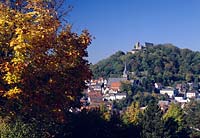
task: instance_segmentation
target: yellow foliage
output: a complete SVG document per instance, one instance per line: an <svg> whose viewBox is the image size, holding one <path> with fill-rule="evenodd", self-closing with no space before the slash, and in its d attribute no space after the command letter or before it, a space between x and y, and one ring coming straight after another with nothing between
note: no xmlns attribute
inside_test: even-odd
<svg viewBox="0 0 200 138"><path fill-rule="evenodd" d="M58 18L55 9L47 6L43 0L27 0L26 6L22 9L14 8L0 2L0 70L0 83L2 84L1 95L10 98L16 98L20 93L20 103L24 104L25 108L22 112L30 112L35 109L45 109L52 112L52 109L61 109L69 107L74 103L78 101L76 98L80 96L80 92L85 88L84 81L90 78L91 74L89 70L89 65L86 59L87 53L86 49L91 41L91 37L87 31L85 31L80 35L72 32L70 27L64 28ZM62 111L58 110L60 115ZM38 108L31 108L35 106Z"/></svg>
<svg viewBox="0 0 200 138"><path fill-rule="evenodd" d="M10 98L12 98L16 96L16 95L21 93L21 89L20 89L16 87L13 88L6 92L3 96Z"/></svg>
<svg viewBox="0 0 200 138"><path fill-rule="evenodd" d="M74 101L75 99L75 97L68 95L67 94L67 98L71 101Z"/></svg>
<svg viewBox="0 0 200 138"><path fill-rule="evenodd" d="M184 117L184 113L180 106L181 105L174 104L176 103L171 103L168 110L167 111L163 116L163 118L165 121L170 118L173 118L177 123L178 121L178 125L179 124L183 123L184 118L182 117Z"/></svg>
<svg viewBox="0 0 200 138"><path fill-rule="evenodd" d="M111 118L111 113L108 111L107 111L103 113L103 119L107 120L108 122Z"/></svg>
<svg viewBox="0 0 200 138"><path fill-rule="evenodd" d="M14 84L20 82L20 77L16 74L9 72L6 73L8 74L4 74L6 75L2 78L6 81L7 81L7 84Z"/></svg>
<svg viewBox="0 0 200 138"><path fill-rule="evenodd" d="M123 122L126 124L133 124L131 123L135 124L138 124L139 122L139 118L140 110L139 103L138 102L134 102L128 107L127 108L122 117L123 118Z"/></svg>
<svg viewBox="0 0 200 138"><path fill-rule="evenodd" d="M51 15L50 11L48 12L37 4L40 0L36 1L29 1L27 8L31 9L32 8L36 10L34 10L26 13L22 13L19 11L14 10L0 3L0 47L4 45L6 43L9 47L7 48L13 49L13 55L10 60L12 64L12 66L8 66L1 68L5 70L5 74L3 78L5 82L6 80L7 84L16 84L20 82L21 77L23 70L22 66L28 59L26 52L30 50L31 49L37 48L39 42L41 38L43 38L46 36L52 36L52 33L54 33L58 26L57 21L58 20L49 15ZM5 63L0 63L0 67L5 65ZM17 85L10 91L16 90ZM45 22L49 22L49 25L46 25ZM12 34L12 39L5 37L10 37ZM8 95L12 94L12 92L8 92L10 93L6 95Z"/></svg>

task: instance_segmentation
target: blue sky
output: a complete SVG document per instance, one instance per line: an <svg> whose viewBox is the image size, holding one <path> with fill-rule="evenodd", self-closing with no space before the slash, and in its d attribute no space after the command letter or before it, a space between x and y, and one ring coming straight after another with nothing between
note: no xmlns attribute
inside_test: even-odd
<svg viewBox="0 0 200 138"><path fill-rule="evenodd" d="M102 59L107 57L119 50L126 52L131 50L136 42L139 41L142 43L147 42L151 42L156 44L165 43L171 43L181 48L187 48L191 49L195 51L200 51L200 0L67 0L69 4L74 7L67 17L68 21L72 24L74 32L79 32L84 29L88 29L89 31L96 39L93 40L92 43L88 49L89 56L88 60L93 63L95 63Z"/></svg>

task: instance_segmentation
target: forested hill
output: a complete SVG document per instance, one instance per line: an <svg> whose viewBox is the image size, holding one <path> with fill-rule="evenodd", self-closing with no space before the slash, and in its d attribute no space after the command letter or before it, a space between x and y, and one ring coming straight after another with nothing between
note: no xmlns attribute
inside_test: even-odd
<svg viewBox="0 0 200 138"><path fill-rule="evenodd" d="M123 73L125 62L126 62L130 77L133 79L148 79L149 81L160 82L166 85L172 84L178 81L185 81L189 82L198 80L200 76L200 52L195 52L191 50L187 49L181 49L170 44L161 44L149 47L148 47L133 54L131 53L125 53L121 51L117 52L108 58L101 61L96 64L91 66L92 71L95 78L102 77L108 78L109 77L120 77Z"/></svg>

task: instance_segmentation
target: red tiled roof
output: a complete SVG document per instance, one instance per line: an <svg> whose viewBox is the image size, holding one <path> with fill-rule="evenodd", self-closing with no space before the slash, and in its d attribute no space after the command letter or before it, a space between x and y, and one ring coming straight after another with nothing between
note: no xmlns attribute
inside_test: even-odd
<svg viewBox="0 0 200 138"><path fill-rule="evenodd" d="M121 83L119 82L112 82L111 85L111 89L116 89L114 90L120 89Z"/></svg>

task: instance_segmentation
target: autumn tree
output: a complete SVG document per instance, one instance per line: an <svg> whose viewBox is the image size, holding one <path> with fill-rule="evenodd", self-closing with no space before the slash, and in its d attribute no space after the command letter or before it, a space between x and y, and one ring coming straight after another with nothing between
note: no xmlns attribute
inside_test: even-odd
<svg viewBox="0 0 200 138"><path fill-rule="evenodd" d="M138 125L140 121L139 119L140 113L141 115L140 107L138 102L132 102L132 104L128 107L127 108L122 117L124 123L127 124L131 124Z"/></svg>
<svg viewBox="0 0 200 138"><path fill-rule="evenodd" d="M83 31L80 35L71 31L71 26L63 24L58 16L59 14L55 8L54 3L56 1L50 0L47 1L43 0L21 0L15 1L0 2L0 94L4 101L1 105L1 109L10 114L14 115L18 113L31 117L41 118L43 115L63 121L65 120L64 113L70 108L68 107L76 106L78 99L79 101L81 91L85 88L85 80L89 79L91 75L89 68L88 62L85 58L87 55L87 47L91 42L91 36L87 31Z"/></svg>

